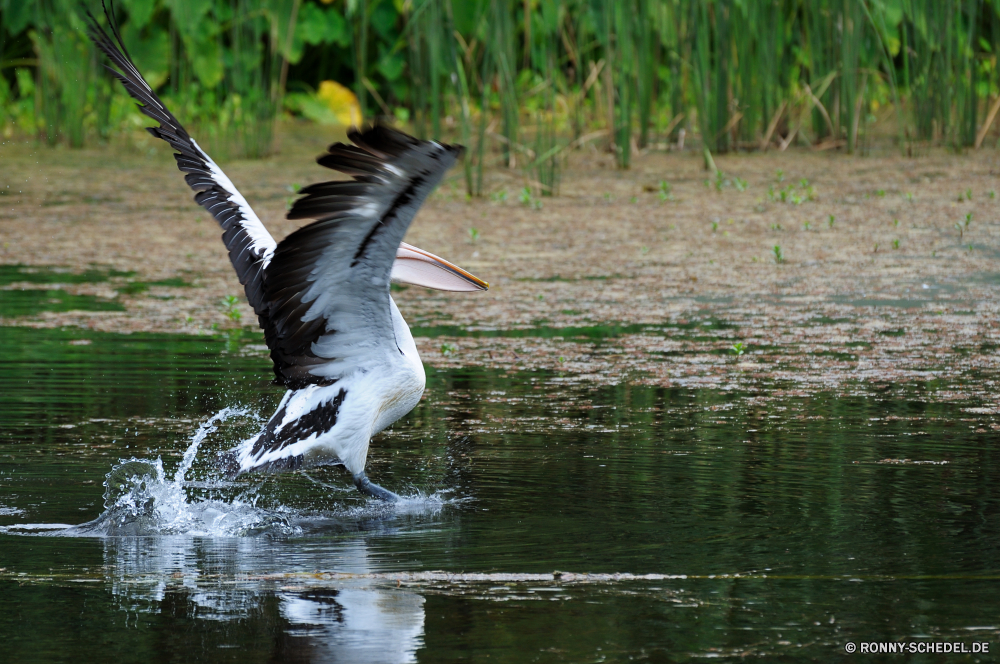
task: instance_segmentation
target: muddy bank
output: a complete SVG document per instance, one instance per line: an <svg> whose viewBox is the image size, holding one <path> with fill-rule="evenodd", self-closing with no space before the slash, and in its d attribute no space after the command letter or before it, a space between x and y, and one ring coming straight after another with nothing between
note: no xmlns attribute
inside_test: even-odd
<svg viewBox="0 0 1000 664"><path fill-rule="evenodd" d="M853 158L833 153L794 152L721 156L716 160L726 178L708 178L696 153L640 155L631 171L615 171L611 156L587 151L572 156L557 197L521 202L523 178L499 169L488 173L489 198L467 201L457 169L424 207L406 240L460 264L492 283L489 293L470 295L406 289L393 294L418 338L424 361L433 366L478 365L553 369L575 379L721 385L785 378L802 389L969 376L973 391L988 395L998 364L996 315L1000 285L997 154L990 150L960 156L942 152L910 160L892 155ZM211 217L195 205L167 150L138 138L131 146L83 151L51 150L13 142L0 146L0 320L4 325L67 326L114 332L148 331L211 334L246 327L247 352L261 352L251 311L242 301L232 309L223 299L242 295ZM278 239L299 225L283 219L291 187L330 178L313 160L329 137L298 133L288 135L281 154L267 161L221 164Z"/></svg>

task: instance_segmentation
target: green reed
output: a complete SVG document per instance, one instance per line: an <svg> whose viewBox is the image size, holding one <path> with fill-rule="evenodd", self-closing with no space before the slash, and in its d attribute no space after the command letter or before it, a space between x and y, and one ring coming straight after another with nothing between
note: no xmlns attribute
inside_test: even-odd
<svg viewBox="0 0 1000 664"><path fill-rule="evenodd" d="M610 149L620 167L627 169L639 151L677 143L682 129L687 133L685 149L701 150L710 169L713 153L751 149L785 149L795 146L863 152L879 134L911 153L913 145L995 145L1000 128L985 125L999 93L1000 2L982 0L574 0L416 0L400 3L323 3L318 0L197 0L184 15L175 14L173 0L126 2L119 17L140 66L157 74L156 86L210 134L235 136L242 155L259 156L268 152L286 86L311 88L331 75L355 90L365 116L390 115L410 119L417 135L459 141L468 146L463 166L467 193L483 195L483 170L488 164L517 169L544 194L557 190L558 169L570 148ZM69 0L37 0L29 24L0 0L0 22L8 40L30 33L35 54L35 111L41 139L81 145L91 136L106 135L120 118L93 49L79 35L80 25ZM14 68L0 69L8 90L16 87Z"/></svg>

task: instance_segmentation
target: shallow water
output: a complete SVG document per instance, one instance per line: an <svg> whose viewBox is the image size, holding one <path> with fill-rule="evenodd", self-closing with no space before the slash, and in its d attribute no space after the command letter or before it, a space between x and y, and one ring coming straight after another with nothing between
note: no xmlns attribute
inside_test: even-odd
<svg viewBox="0 0 1000 664"><path fill-rule="evenodd" d="M792 384L762 384L736 389L666 389L628 384L594 387L567 374L428 369L428 389L419 407L373 443L368 472L375 481L410 498L396 509L361 499L339 469L222 482L211 469L213 456L254 432L280 400L265 359L245 349L257 337L203 338L0 328L0 580L0 636L4 661L68 661L85 652L93 661L499 661L504 662L673 661L711 657L825 661L843 654L846 641L935 640L989 643L998 652L997 590L1000 586L1000 467L996 445L996 404L958 400L947 380L799 396ZM104 486L107 474L125 458L161 466L124 512ZM177 470L197 442L190 469Z"/></svg>

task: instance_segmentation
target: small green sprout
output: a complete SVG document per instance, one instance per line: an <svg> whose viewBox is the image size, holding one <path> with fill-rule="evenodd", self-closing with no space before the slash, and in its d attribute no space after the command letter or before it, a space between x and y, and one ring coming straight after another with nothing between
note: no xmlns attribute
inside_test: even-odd
<svg viewBox="0 0 1000 664"><path fill-rule="evenodd" d="M729 349L735 356L739 357L743 355L746 349L745 343L741 342L736 342Z"/></svg>
<svg viewBox="0 0 1000 664"><path fill-rule="evenodd" d="M912 192L908 192L904 194L904 198L909 202L912 203L914 200L914 196Z"/></svg>
<svg viewBox="0 0 1000 664"><path fill-rule="evenodd" d="M879 243L875 243L873 249L873 253L877 253L879 247Z"/></svg>
<svg viewBox="0 0 1000 664"><path fill-rule="evenodd" d="M224 309L223 314L231 320L232 322L237 323L242 319L242 312L237 308L239 304L239 299L235 296L230 295L223 299L223 305Z"/></svg>
<svg viewBox="0 0 1000 664"><path fill-rule="evenodd" d="M954 223L954 228L959 231L960 237L960 238L964 238L964 233L965 227L959 222Z"/></svg>
<svg viewBox="0 0 1000 664"><path fill-rule="evenodd" d="M738 177L734 177L733 183L738 192L742 192L747 190L748 186L746 180Z"/></svg>
<svg viewBox="0 0 1000 664"><path fill-rule="evenodd" d="M717 230L719 225L717 221L712 221L711 223L712 231L714 234Z"/></svg>
<svg viewBox="0 0 1000 664"><path fill-rule="evenodd" d="M544 294L538 294L537 296L537 300L539 301L543 301L544 299Z"/></svg>
<svg viewBox="0 0 1000 664"><path fill-rule="evenodd" d="M799 182L799 186L804 189L809 187L810 183L808 179L804 178L801 178Z"/></svg>
<svg viewBox="0 0 1000 664"><path fill-rule="evenodd" d="M449 356L455 353L459 349L455 345L451 343L446 342L441 344L440 349L441 354L445 356Z"/></svg>
<svg viewBox="0 0 1000 664"><path fill-rule="evenodd" d="M899 224L899 222L898 218L894 218L893 220L893 224L894 228L898 228Z"/></svg>
<svg viewBox="0 0 1000 664"><path fill-rule="evenodd" d="M779 245L775 245L772 251L774 256L775 262L779 264L784 262L784 257L782 249Z"/></svg>
<svg viewBox="0 0 1000 664"><path fill-rule="evenodd" d="M475 227L471 227L467 230L470 237L471 242L474 243L479 239L480 235L480 231Z"/></svg>
<svg viewBox="0 0 1000 664"><path fill-rule="evenodd" d="M779 223L772 223L769 228L773 231L781 231L783 230L783 226Z"/></svg>
<svg viewBox="0 0 1000 664"><path fill-rule="evenodd" d="M659 183L659 190L657 195L658 199L662 202L669 200L674 200L674 197L672 193L670 183L665 180L661 180Z"/></svg>
<svg viewBox="0 0 1000 664"><path fill-rule="evenodd" d="M724 174L721 170L717 170L715 176L715 190L721 192L724 186L727 182Z"/></svg>
<svg viewBox="0 0 1000 664"><path fill-rule="evenodd" d="M785 174L783 170L779 168L779 169L776 170L776 178L778 182L783 182Z"/></svg>
<svg viewBox="0 0 1000 664"><path fill-rule="evenodd" d="M965 228L968 228L973 218L973 213L969 212L965 216L964 224Z"/></svg>
<svg viewBox="0 0 1000 664"><path fill-rule="evenodd" d="M834 227L835 221L835 215L831 214L830 214L828 218L828 227L832 229Z"/></svg>
<svg viewBox="0 0 1000 664"><path fill-rule="evenodd" d="M803 228L805 231L809 231L811 229L811 225L810 221L807 220L803 222Z"/></svg>
<svg viewBox="0 0 1000 664"><path fill-rule="evenodd" d="M877 189L875 193L877 197L881 198L885 197L886 193L884 189Z"/></svg>
<svg viewBox="0 0 1000 664"><path fill-rule="evenodd" d="M504 189L497 192L493 192L490 196L491 201L495 203L505 203L508 197L508 193L506 189Z"/></svg>
<svg viewBox="0 0 1000 664"><path fill-rule="evenodd" d="M994 199L996 195L996 192L992 189L987 192L987 196L991 199Z"/></svg>
<svg viewBox="0 0 1000 664"><path fill-rule="evenodd" d="M971 201L972 199L972 190L973 189L970 188L966 189L965 194L966 199Z"/></svg>
<svg viewBox="0 0 1000 664"><path fill-rule="evenodd" d="M895 239L892 241L893 249L895 250L899 249L899 245L900 243L899 239Z"/></svg>
<svg viewBox="0 0 1000 664"><path fill-rule="evenodd" d="M542 202L534 198L529 187L524 187L521 192L519 198L520 202L525 205L537 210L542 208Z"/></svg>

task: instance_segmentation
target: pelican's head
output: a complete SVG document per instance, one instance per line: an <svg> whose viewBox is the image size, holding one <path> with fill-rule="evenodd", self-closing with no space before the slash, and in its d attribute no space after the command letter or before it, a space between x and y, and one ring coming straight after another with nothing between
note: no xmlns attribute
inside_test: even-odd
<svg viewBox="0 0 1000 664"><path fill-rule="evenodd" d="M396 283L416 285L443 291L467 292L488 290L489 284L461 268L435 255L406 243L400 243L391 272L391 280Z"/></svg>

